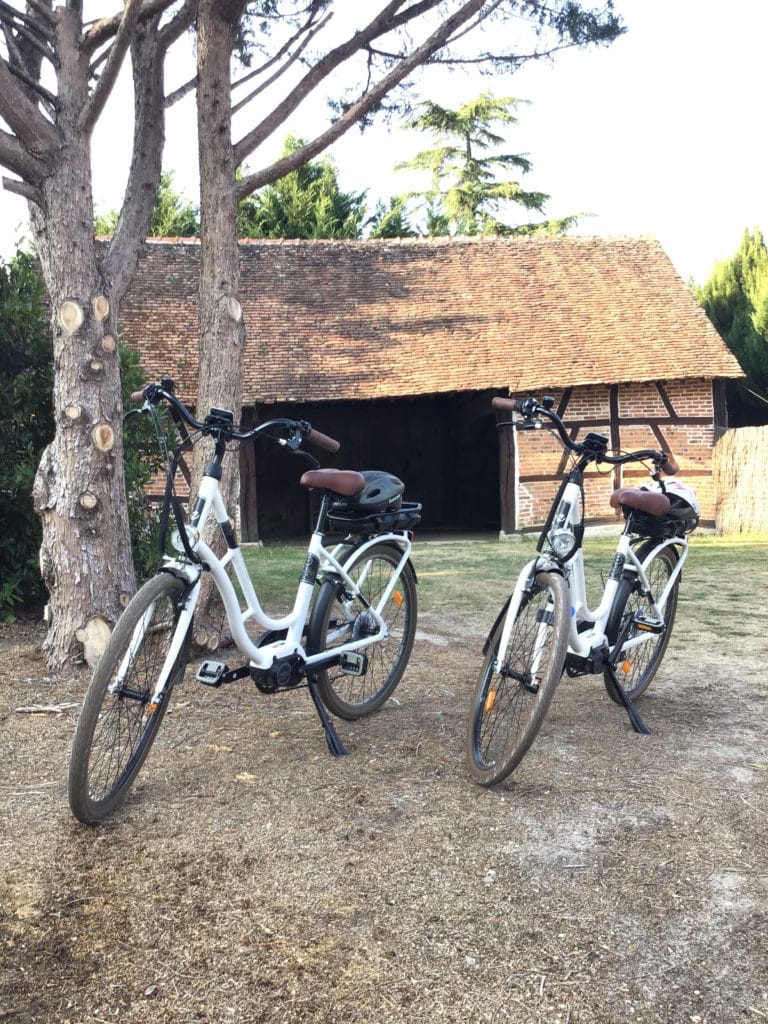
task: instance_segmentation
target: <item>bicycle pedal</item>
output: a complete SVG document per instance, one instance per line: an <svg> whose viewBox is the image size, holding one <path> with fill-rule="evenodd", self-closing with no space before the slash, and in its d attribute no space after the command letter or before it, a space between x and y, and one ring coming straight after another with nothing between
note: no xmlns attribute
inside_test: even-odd
<svg viewBox="0 0 768 1024"><path fill-rule="evenodd" d="M665 628L663 621L650 619L646 618L637 612L634 617L634 624L637 629L641 631L657 634L663 633Z"/></svg>
<svg viewBox="0 0 768 1024"><path fill-rule="evenodd" d="M355 652L348 652L341 655L339 659L339 667L343 673L358 676L364 675L367 669L368 660L366 654Z"/></svg>
<svg viewBox="0 0 768 1024"><path fill-rule="evenodd" d="M224 663L213 661L205 661L200 666L196 675L196 679L205 685L216 688L222 685L224 676L229 672L228 666Z"/></svg>

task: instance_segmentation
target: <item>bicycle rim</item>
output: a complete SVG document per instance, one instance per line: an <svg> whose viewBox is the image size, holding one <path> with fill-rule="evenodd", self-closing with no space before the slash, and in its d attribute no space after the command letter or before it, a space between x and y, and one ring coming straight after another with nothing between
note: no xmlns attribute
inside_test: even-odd
<svg viewBox="0 0 768 1024"><path fill-rule="evenodd" d="M172 689L187 663L189 632L158 701L153 701L153 695L175 633L179 614L179 600L185 588L182 582L169 575L155 577L138 592L118 622L89 687L74 740L70 770L70 805L76 817L88 824L103 820L123 799L148 754L168 705Z"/></svg>
<svg viewBox="0 0 768 1024"><path fill-rule="evenodd" d="M365 657L365 671L360 675L349 674L336 665L318 673L319 692L328 709L339 717L351 720L376 711L391 695L401 678L410 656L416 629L417 605L415 579L410 565L406 564L380 614L387 626L388 634L383 640L360 649ZM376 607L395 574L402 557L400 550L389 545L380 545L363 552L347 571L360 588L361 596L352 598L341 583L326 584L325 592L320 595L310 628L311 650L316 651L329 650L378 630L366 611L370 607Z"/></svg>
<svg viewBox="0 0 768 1024"><path fill-rule="evenodd" d="M663 612L664 630L662 634L653 634L643 643L629 649L626 653L618 655L616 663L605 668L604 679L607 692L615 702L620 703L614 687L614 680L620 684L630 701L636 700L647 690L657 672L667 648L675 619L679 585L679 577L669 595ZM637 615L645 619L654 619L652 604L647 596L642 595L636 581L625 580L623 584L624 589L617 593L617 603L621 609L618 631L623 632L626 623ZM646 574L652 594L656 596L661 594L678 561L677 553L673 549L665 548L655 557L646 570ZM627 640L645 634L633 625L627 636ZM638 556L643 559L643 549Z"/></svg>
<svg viewBox="0 0 768 1024"><path fill-rule="evenodd" d="M525 594L514 623L503 664L498 666L500 642L506 616L501 616L493 633L474 693L467 736L467 751L470 770L475 780L484 785L493 785L507 777L521 761L537 734L551 701L561 674L566 653L568 622L565 584L559 575L544 573L536 575L531 592Z"/></svg>

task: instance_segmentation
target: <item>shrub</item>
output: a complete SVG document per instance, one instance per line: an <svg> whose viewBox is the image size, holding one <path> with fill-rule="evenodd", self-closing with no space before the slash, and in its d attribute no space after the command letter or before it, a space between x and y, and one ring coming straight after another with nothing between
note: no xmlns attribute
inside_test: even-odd
<svg viewBox="0 0 768 1024"><path fill-rule="evenodd" d="M0 414L0 530L0 619L13 618L13 608L43 603L46 592L39 573L40 524L34 511L31 493L35 474L43 449L53 437L54 428L52 402L53 377L52 346L42 281L29 254L20 253L8 264L0 263L0 392L3 398Z"/></svg>

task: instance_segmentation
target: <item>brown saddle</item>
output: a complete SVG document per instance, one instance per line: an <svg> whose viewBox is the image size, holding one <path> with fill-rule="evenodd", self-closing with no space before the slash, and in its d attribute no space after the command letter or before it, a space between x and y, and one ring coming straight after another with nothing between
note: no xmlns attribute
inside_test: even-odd
<svg viewBox="0 0 768 1024"><path fill-rule="evenodd" d="M665 514L670 508L670 501L667 496L659 491L652 491L639 488L626 487L613 490L610 499L610 507L617 508L621 506L636 509L650 515L657 516Z"/></svg>
<svg viewBox="0 0 768 1024"><path fill-rule="evenodd" d="M359 472L326 468L306 471L300 478L300 485L308 488L329 491L340 496L348 497L360 491L365 486L365 479Z"/></svg>

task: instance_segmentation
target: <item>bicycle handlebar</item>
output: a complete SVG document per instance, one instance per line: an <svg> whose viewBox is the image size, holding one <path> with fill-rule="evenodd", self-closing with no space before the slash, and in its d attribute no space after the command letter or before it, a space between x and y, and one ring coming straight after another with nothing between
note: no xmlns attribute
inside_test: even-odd
<svg viewBox="0 0 768 1024"><path fill-rule="evenodd" d="M612 456L571 439L567 432L561 419L550 407L552 400L544 398L544 404L540 404L537 399L530 397L520 400L515 400L496 395L491 401L492 408L498 411L520 413L524 418L524 422L532 424L534 416L542 416L550 420L557 432L563 445L569 450L582 455L590 455L598 462L606 462L613 465L623 464L633 461L653 460L662 472L668 475L672 475L679 471L679 465L671 453L648 449Z"/></svg>
<svg viewBox="0 0 768 1024"><path fill-rule="evenodd" d="M306 440L317 447L332 453L338 452L341 446L339 441L315 429L310 427L305 436Z"/></svg>
<svg viewBox="0 0 768 1024"><path fill-rule="evenodd" d="M334 453L340 449L341 445L339 441L315 429L306 421L286 419L275 419L267 421L245 431L235 428L234 424L221 417L223 410L212 410L205 422L198 421L174 393L174 383L168 378L160 382L148 384L142 389L131 394L130 401L137 403L142 402L157 406L162 399L174 408L189 427L205 434L217 433L229 440L247 441L263 433L270 437L268 431L270 427L281 427L301 435L302 439L324 450Z"/></svg>

